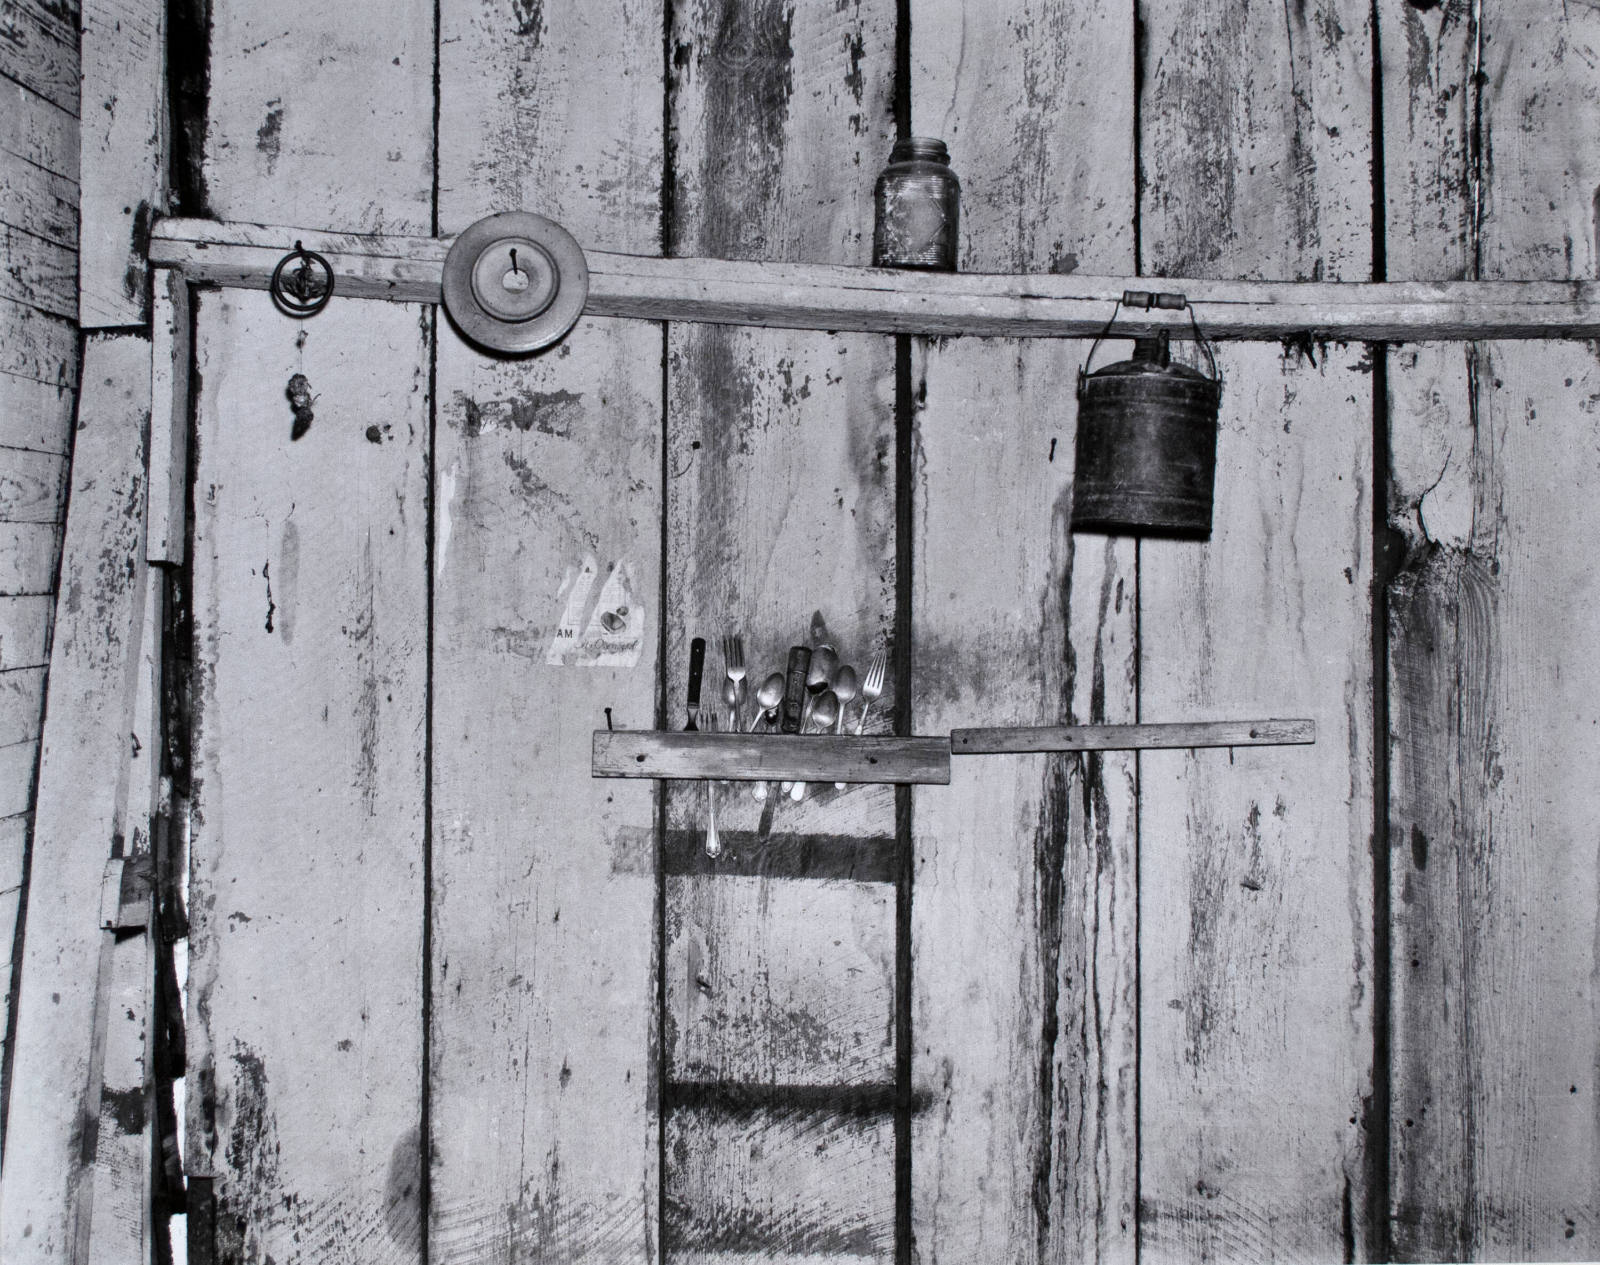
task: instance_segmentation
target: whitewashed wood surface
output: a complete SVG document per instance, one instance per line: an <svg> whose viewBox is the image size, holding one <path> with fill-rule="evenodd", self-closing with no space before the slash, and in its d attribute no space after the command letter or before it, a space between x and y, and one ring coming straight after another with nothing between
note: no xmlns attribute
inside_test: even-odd
<svg viewBox="0 0 1600 1265"><path fill-rule="evenodd" d="M121 333L92 339L86 350L88 394L79 412L75 444L78 458L68 520L60 604L51 654L49 711L52 721L41 751L27 917L11 1070L12 1082L29 1090L11 1095L4 1170L0 1170L0 1255L9 1260L77 1260L88 1242L94 1195L82 1123L100 1114L97 1027L106 1021L97 989L105 940L98 917L105 862L128 845L128 765L133 756L127 725L137 693L145 592L143 518L149 360L149 339ZM22 768L0 765L0 773L13 778Z"/></svg>
<svg viewBox="0 0 1600 1265"><path fill-rule="evenodd" d="M1393 911L1392 1204L1395 1255L1414 1259L1592 1259L1600 1249L1600 1221L1593 1196L1600 1170L1596 910L1600 905L1593 830L1600 687L1589 648L1596 642L1593 510L1582 489L1596 476L1594 406L1600 394L1592 349L1576 345L1486 343L1397 349L1388 358L1393 477L1387 511L1403 556L1390 588L1389 663L1392 770L1389 809L1390 902ZM1600 88L1593 71L1600 21L1590 8L1543 2L1510 7L1449 4L1429 13L1386 3L1385 84L1385 111L1396 123L1386 149L1391 276L1594 278L1600 259L1592 204L1600 173L1590 140L1600 120Z"/></svg>
<svg viewBox="0 0 1600 1265"><path fill-rule="evenodd" d="M1358 345L1225 346L1213 536L1204 544L1147 540L1140 546L1140 709L1151 720L1265 713L1313 717L1317 746L1143 754L1140 765L1141 1255L1145 1260L1358 1258L1381 1250L1382 1210L1373 1203L1367 1110L1373 1092L1372 733L1372 381L1370 355ZM1153 272L1365 280L1371 278L1371 28L1365 2L1318 0L1284 10L1192 0L1160 7L1147 18L1141 113L1141 266Z"/></svg>
<svg viewBox="0 0 1600 1265"><path fill-rule="evenodd" d="M1130 754L1008 756L955 762L950 790L918 790L913 808L912 983L913 1080L920 1100L912 1132L913 1225L924 1260L1132 1260L1136 1236L1137 1091L1135 758ZM1089 346L964 340L933 347L917 364L915 418L913 724L922 733L975 724L1045 724L1135 720L1134 632L1137 595L1133 542L1067 534L1076 425L1069 385ZM945 137L963 185L961 267L975 270L1133 272L1133 11L1092 3L1069 14L1020 0L989 12L924 0L912 8L912 132Z"/></svg>
<svg viewBox="0 0 1600 1265"><path fill-rule="evenodd" d="M616 725L653 726L659 632L661 332L653 326L584 319L561 346L537 356L500 360L468 346L439 314L434 530L433 830L430 1259L467 1264L488 1259L653 1261L657 1249L658 1167L655 905L653 786L596 782L588 776L589 734L611 706ZM661 6L610 1L580 6L449 3L442 6L439 231L454 235L489 213L524 208L556 219L585 239L610 238L642 251L657 249L662 142L661 83L655 75L616 76L615 65L645 66L660 53ZM562 641L593 638L600 616L621 607L629 646L609 667Z"/></svg>

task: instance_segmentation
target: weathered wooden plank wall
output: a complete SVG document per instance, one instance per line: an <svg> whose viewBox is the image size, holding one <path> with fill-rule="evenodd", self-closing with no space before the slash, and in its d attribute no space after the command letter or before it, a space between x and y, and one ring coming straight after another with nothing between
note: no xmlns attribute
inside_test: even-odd
<svg viewBox="0 0 1600 1265"><path fill-rule="evenodd" d="M0 731L0 1015L0 1099L9 1083L12 989L32 808L45 672L48 663L79 361L76 309L65 300L76 287L79 159L77 5L6 4L0 11L0 238L6 264L0 271ZM6 1110L0 1105L0 1147L4 1146ZM47 62L57 69L47 76L38 72Z"/></svg>
<svg viewBox="0 0 1600 1265"><path fill-rule="evenodd" d="M214 1178L219 1259L400 1261L420 1259L427 668L427 586L431 312L418 306L335 303L306 326L285 320L263 294L203 294L196 308L197 454L193 488L194 782L192 797L189 1170ZM432 229L434 7L420 0L386 5L380 22L368 10L302 2L266 8L241 1L213 4L205 183L212 213L359 231ZM314 416L298 438L288 395L295 374L308 384Z"/></svg>
<svg viewBox="0 0 1600 1265"><path fill-rule="evenodd" d="M705 786L669 790L661 855L664 872L663 975L664 1257L688 1261L752 1251L777 1260L824 1252L839 1260L878 1260L892 1250L894 1229L895 933L893 792L888 787L811 787L801 803L736 784L719 789L722 859L704 857ZM722 713L720 634L742 630L752 691L808 633L813 611L821 610L842 659L862 672L895 623L893 348L889 338L676 325L668 329L666 394L666 723L682 728L689 638L709 639L704 700ZM669 254L869 263L871 178L892 137L893 3L857 0L821 7L692 0L671 6L669 100L671 199L665 227ZM883 728L890 713L881 700L873 728Z"/></svg>
<svg viewBox="0 0 1600 1265"><path fill-rule="evenodd" d="M653 727L659 633L661 328L645 323L585 319L560 347L530 359L493 358L470 347L440 318L436 380L439 420L435 464L432 766L431 1261L559 1260L651 1261L655 1253L659 1180L655 1106L654 799L651 786L590 780L587 737L608 705L618 726ZM645 253L657 249L662 151L661 77L617 70L660 60L660 4L514 5L465 0L441 6L439 231L457 233L487 213L525 208L559 220L585 243ZM602 650L599 619L622 608L625 628Z"/></svg>
<svg viewBox="0 0 1600 1265"><path fill-rule="evenodd" d="M1389 817L1394 980L1392 1205L1396 1256L1429 1259L1592 1259L1600 1250L1600 1116L1597 875L1593 829L1600 688L1591 650L1598 637L1589 486L1596 473L1593 411L1600 394L1592 345L1503 343L1396 349L1389 357L1392 482L1386 509L1406 555L1391 588L1390 661L1392 770ZM1600 172L1591 140L1600 121L1600 17L1590 8L1547 1L1518 5L1383 6L1390 276L1594 278L1600 257L1593 211Z"/></svg>
<svg viewBox="0 0 1600 1265"><path fill-rule="evenodd" d="M1373 769L1370 620L1372 483L1370 362L1362 347L1226 346L1214 533L1206 544L1145 540L1140 549L1140 712L1147 721L1267 712L1315 717L1319 744L1310 748L1144 753L1140 774L1141 1248L1148 1259L1368 1256L1365 1103L1371 1092L1373 976L1370 849ZM1369 7L1364 0L1325 0L1283 9L1192 0L1146 6L1141 123L1141 268L1158 274L1368 280L1371 266Z"/></svg>
<svg viewBox="0 0 1600 1265"><path fill-rule="evenodd" d="M923 1261L1132 1260L1137 1236L1136 763L1131 753L1076 756L1013 756L956 762L952 785L915 793L912 971L913 1080L920 1099L912 1151L913 1228ZM917 382L912 723L918 733L971 724L1047 724L1135 720L1136 575L1132 540L1067 534L1076 428L1070 387L1088 344L965 339L930 347ZM962 4L924 0L912 7L912 131L946 137L963 184L961 267L972 271L1134 271L1134 34L1132 5L1104 2L1063 9L1022 0L979 13Z"/></svg>
<svg viewBox="0 0 1600 1265"><path fill-rule="evenodd" d="M203 294L196 319L194 958L190 1169L216 1177L222 1254L244 1259L723 1258L937 1259L1301 1258L1595 1254L1595 880L1586 834L1597 706L1583 485L1592 457L1593 353L1572 344L1469 348L1229 347L1214 538L1204 545L1069 537L1073 380L1083 346L972 340L917 348L899 400L890 339L587 320L560 349L518 362L480 356L422 308L337 301L311 325L288 325L261 295ZM581 6L390 0L382 20L298 1L287 11L217 0L204 176L213 214L344 230L451 233L493 209L543 210L597 248L862 263L897 90L917 131L946 137L966 186L963 267L1345 278L1594 275L1595 16L1549 0L1510 9L1330 0L1274 11L1228 4L916 4L752 5L723 0ZM586 780L589 728L681 724L688 637L711 638L705 700L720 699L719 632L742 627L754 686L820 610L857 670L898 624L910 699L880 701L875 726L1303 713L1321 726L1315 749L976 759L900 806L886 788L814 788L800 805L722 787L723 857L703 856L706 790ZM42 659L48 555L76 337L60 282L76 194L43 138L69 132L56 6L8 6L2 148L26 160L0 189L0 217L53 252L3 279L0 579L36 599L0 598L0 654ZM0 753L30 776L39 661L0 681ZM1409 552L1374 617L1376 495ZM595 616L626 606L629 636L599 663L581 634ZM285 388L302 373L316 414L297 440ZM1381 159L1387 230L1373 228L1373 160Z"/></svg>

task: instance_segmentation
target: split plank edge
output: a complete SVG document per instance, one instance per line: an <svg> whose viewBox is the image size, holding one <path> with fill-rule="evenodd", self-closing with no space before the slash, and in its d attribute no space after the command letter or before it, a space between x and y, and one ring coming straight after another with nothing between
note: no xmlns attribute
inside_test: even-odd
<svg viewBox="0 0 1600 1265"><path fill-rule="evenodd" d="M922 273L854 266L645 257L590 250L587 315L820 330L1077 339L1098 334L1125 289L1181 292L1189 298L1207 335L1230 340L1270 340L1298 337L1399 341L1600 337L1600 281L1475 281L1374 283L1294 282L1039 274ZM299 241L329 260L338 297L439 303L442 266L452 238L331 233L284 227L175 218L158 223L149 246L151 264L179 270L190 283L265 290L280 259ZM1135 315L1123 312L1114 333L1123 338L1164 330L1179 338L1192 336L1189 313L1153 310Z"/></svg>

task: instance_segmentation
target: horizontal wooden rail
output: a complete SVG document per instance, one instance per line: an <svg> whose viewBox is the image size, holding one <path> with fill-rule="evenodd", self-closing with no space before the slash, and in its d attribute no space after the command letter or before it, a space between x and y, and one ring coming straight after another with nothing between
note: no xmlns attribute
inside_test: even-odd
<svg viewBox="0 0 1600 1265"><path fill-rule="evenodd" d="M1190 299L1206 332L1216 338L1271 340L1290 338L1413 341L1477 338L1600 338L1600 284L1592 281L1340 283L917 272L833 265L642 257L590 250L587 315L780 327L939 335L1078 337L1098 333L1125 289L1184 293ZM274 267L297 240L330 260L338 296L437 304L449 239L328 233L298 228L171 218L156 224L148 252L152 264L179 270L193 283L266 290ZM1180 338L1191 333L1186 311L1121 312L1116 330L1123 337L1165 329Z"/></svg>
<svg viewBox="0 0 1600 1265"><path fill-rule="evenodd" d="M1309 719L1150 724L1113 724L1051 727L978 728L953 730L950 750L956 755L1093 750L1121 750L1314 744L1316 739L1316 723Z"/></svg>
<svg viewBox="0 0 1600 1265"><path fill-rule="evenodd" d="M593 735L592 776L704 780L791 780L815 782L948 784L952 755L1136 749L1294 745L1315 743L1316 723L1308 719L1156 724L1113 724L1058 727L1016 727L954 730L950 737L829 736L596 730Z"/></svg>
<svg viewBox="0 0 1600 1265"><path fill-rule="evenodd" d="M917 737L802 735L755 735L597 730L593 737L592 775L598 777L637 777L670 779L789 780L816 782L941 784L950 782L950 746L944 737Z"/></svg>

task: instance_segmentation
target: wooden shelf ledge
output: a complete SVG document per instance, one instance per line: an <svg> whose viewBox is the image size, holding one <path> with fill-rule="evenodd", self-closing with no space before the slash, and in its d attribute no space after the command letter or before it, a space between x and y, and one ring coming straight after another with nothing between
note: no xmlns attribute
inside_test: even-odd
<svg viewBox="0 0 1600 1265"><path fill-rule="evenodd" d="M951 747L945 737L846 736L765 734L755 735L597 730L593 736L593 776L696 780L844 782L852 783L949 784Z"/></svg>
<svg viewBox="0 0 1600 1265"><path fill-rule="evenodd" d="M586 249L591 281L585 315L839 331L1023 337L1083 337L1098 333L1124 290L1181 292L1189 297L1207 334L1220 339L1436 340L1600 337L1600 283L1590 281L1338 283L1248 281L1070 275L931 273L833 265L643 257ZM442 265L452 239L327 233L302 228L175 218L157 223L148 249L151 264L180 271L191 283L265 290L278 262L297 240L329 259L338 296L438 304ZM1122 312L1117 337L1167 330L1176 338L1191 336L1187 311Z"/></svg>
<svg viewBox="0 0 1600 1265"><path fill-rule="evenodd" d="M951 756L1094 750L1300 745L1315 743L1316 724L1307 718L1162 724L958 729L947 737L833 736L596 730L593 735L592 777L752 781L775 780L860 783L949 784Z"/></svg>

